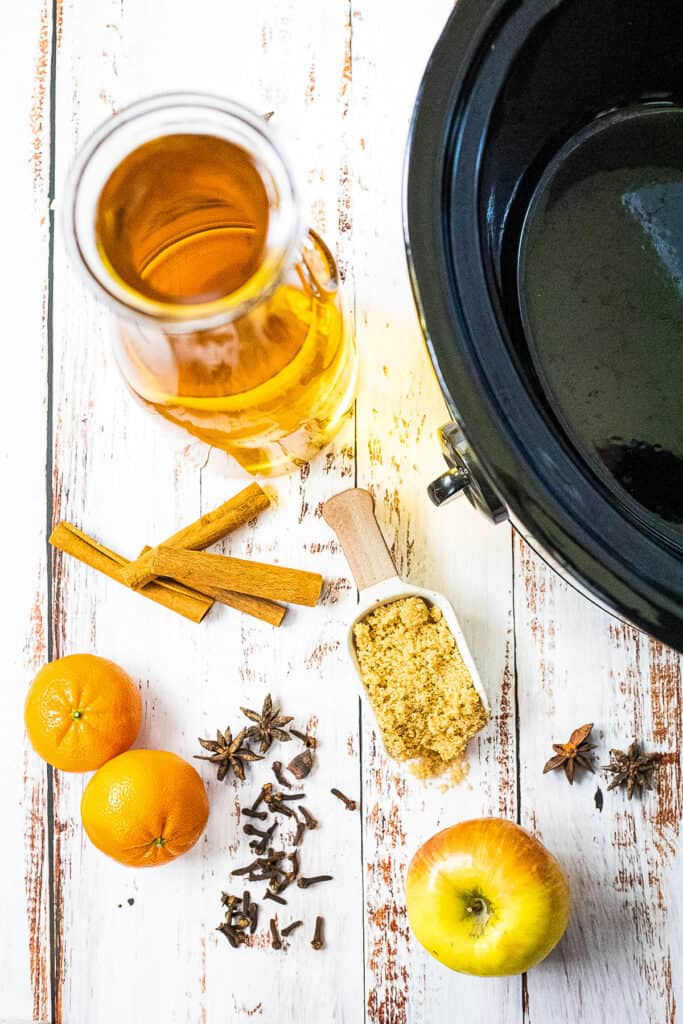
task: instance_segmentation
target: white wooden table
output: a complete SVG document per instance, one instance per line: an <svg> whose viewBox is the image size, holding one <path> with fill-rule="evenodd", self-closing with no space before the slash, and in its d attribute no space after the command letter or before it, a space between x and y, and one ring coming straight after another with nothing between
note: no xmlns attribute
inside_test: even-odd
<svg viewBox="0 0 683 1024"><path fill-rule="evenodd" d="M240 1021L405 1024L554 1022L672 1024L683 999L680 746L681 662L671 651L597 610L561 582L507 526L491 527L463 501L437 512L428 503L424 485L442 467L433 432L446 415L416 323L405 266L401 222L401 172L407 125L422 69L450 9L449 0L404 4L382 0L19 0L5 9L1 46L4 328L0 458L3 583L0 647L4 700L0 723L2 830L0 853L0 1020L87 1024L220 1024ZM228 497L242 485L224 456L167 429L132 402L117 376L108 345L109 321L67 266L57 223L64 172L84 134L122 105L144 94L179 88L213 90L269 111L298 162L313 222L339 254L361 351L363 380L354 425L305 473L275 482L280 504L254 528L237 533L227 550L319 569L330 581L324 606L292 614L280 632L222 609L197 628L74 563L53 557L45 543L52 522L65 517L129 555ZM323 823L306 866L336 876L314 901L328 921L328 949L316 954L303 934L286 955L267 948L233 951L214 929L220 919L219 896L246 840L237 832L238 787L208 781L212 815L204 838L189 855L163 870L129 871L102 856L84 840L78 812L85 777L53 773L31 752L22 730L22 705L27 684L45 660L78 651L93 651L120 662L141 685L146 715L139 743L195 754L197 736L238 719L239 704L258 705L268 690L319 733L321 766L306 787ZM460 615L495 710L491 726L471 747L469 780L451 791L421 784L384 757L355 693L343 655L345 627L356 602L345 561L319 513L322 500L355 481L374 490L380 520L401 570L413 581L445 591ZM476 815L505 815L531 829L560 857L571 879L576 904L567 937L549 959L525 978L478 980L450 973L426 955L409 934L403 904L403 872L414 849L437 828ZM584 721L595 721L601 759L636 736L650 749L671 751L656 792L629 804L622 792L606 793L605 778L582 777L570 791L562 774L541 775L551 745ZM328 794L332 784L362 798L362 815L350 816Z"/></svg>

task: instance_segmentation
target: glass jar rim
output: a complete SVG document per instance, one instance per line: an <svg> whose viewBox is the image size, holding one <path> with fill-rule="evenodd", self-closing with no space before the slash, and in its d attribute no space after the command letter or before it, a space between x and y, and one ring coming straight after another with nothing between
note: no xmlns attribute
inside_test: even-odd
<svg viewBox="0 0 683 1024"><path fill-rule="evenodd" d="M217 326L244 315L276 287L295 259L304 237L299 198L292 168L265 117L240 104L217 95L195 92L179 92L154 95L126 106L92 132L81 147L66 179L63 226L71 261L81 269L90 287L119 315L129 319L146 318L184 331ZM253 158L268 193L270 213L263 258L254 274L235 291L210 302L182 305L149 298L129 287L104 260L98 246L95 229L97 203L102 190L112 172L129 153L146 142L172 134L214 135L239 145Z"/></svg>

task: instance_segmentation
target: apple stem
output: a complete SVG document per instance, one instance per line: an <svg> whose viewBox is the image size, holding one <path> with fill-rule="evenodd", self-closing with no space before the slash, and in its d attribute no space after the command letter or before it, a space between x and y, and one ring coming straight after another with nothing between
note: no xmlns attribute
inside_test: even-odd
<svg viewBox="0 0 683 1024"><path fill-rule="evenodd" d="M470 916L472 932L473 937L481 937L485 930L491 915L491 909L489 904L485 898L479 895L472 894L466 905L466 913Z"/></svg>

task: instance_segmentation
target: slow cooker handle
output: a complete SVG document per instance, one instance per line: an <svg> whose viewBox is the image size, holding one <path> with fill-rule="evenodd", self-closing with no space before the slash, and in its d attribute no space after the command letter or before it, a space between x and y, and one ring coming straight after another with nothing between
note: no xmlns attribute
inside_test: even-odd
<svg viewBox="0 0 683 1024"><path fill-rule="evenodd" d="M471 479L469 472L465 469L455 468L450 468L429 484L427 490L432 503L438 507L457 495L461 491L469 486Z"/></svg>
<svg viewBox="0 0 683 1024"><path fill-rule="evenodd" d="M450 468L427 487L429 497L436 506L440 506L460 493L465 493L471 504L482 512L495 523L504 522L508 517L507 510L492 486L457 422L453 421L441 427L439 433L443 455Z"/></svg>

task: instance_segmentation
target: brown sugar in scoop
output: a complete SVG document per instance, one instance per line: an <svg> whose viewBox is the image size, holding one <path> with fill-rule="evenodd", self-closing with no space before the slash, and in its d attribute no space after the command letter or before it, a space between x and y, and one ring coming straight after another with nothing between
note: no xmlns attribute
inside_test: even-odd
<svg viewBox="0 0 683 1024"><path fill-rule="evenodd" d="M377 608L355 625L353 632L361 674L389 755L399 761L415 760L412 770L418 777L425 778L441 774L456 762L470 739L487 724L489 717L441 610L419 597L406 597Z"/></svg>
<svg viewBox="0 0 683 1024"><path fill-rule="evenodd" d="M349 635L349 650L380 729L387 753L397 761L412 761L411 771L423 779L449 771L453 783L467 775L462 756L468 741L488 722L491 713L474 664L453 609L442 595L406 584L398 575L375 518L372 495L356 487L335 496L323 505L323 517L338 535L360 591L360 609Z"/></svg>

